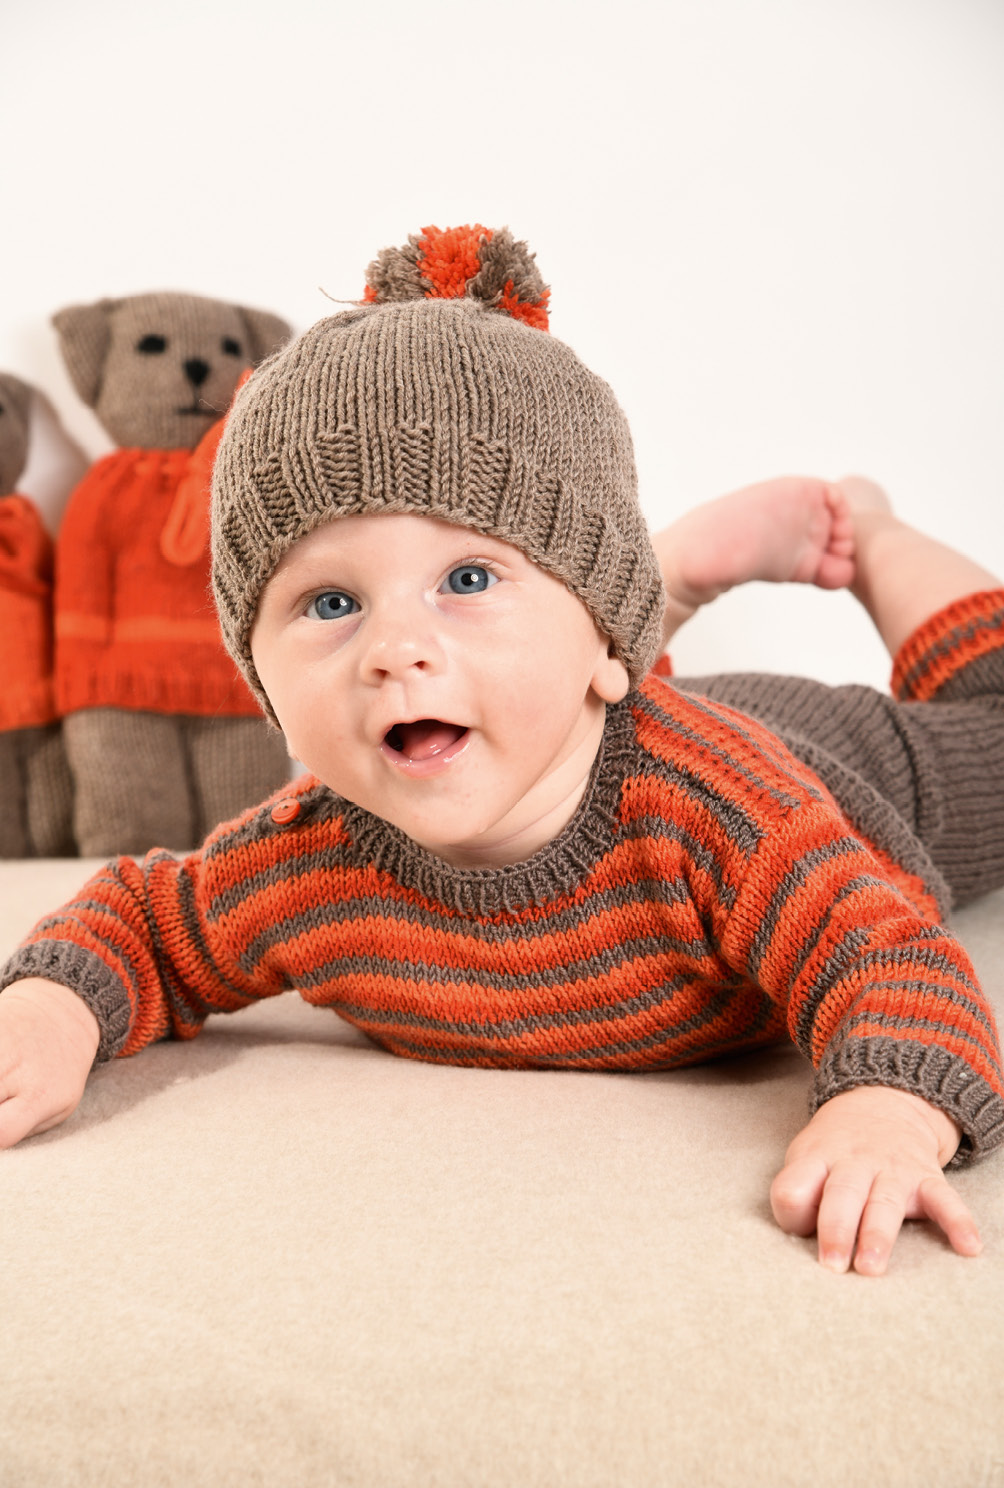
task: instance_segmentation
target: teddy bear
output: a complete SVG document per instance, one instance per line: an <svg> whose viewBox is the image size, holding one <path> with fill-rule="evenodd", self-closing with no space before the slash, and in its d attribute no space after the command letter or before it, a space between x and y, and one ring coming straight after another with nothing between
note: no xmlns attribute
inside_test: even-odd
<svg viewBox="0 0 1004 1488"><path fill-rule="evenodd" d="M285 784L290 767L282 737L268 724L223 647L209 591L209 478L224 415L242 375L289 338L289 326L274 314L192 294L158 291L63 308L52 317L72 385L118 448L95 462L71 495L57 538L55 590L55 693L75 788L74 829L79 851L86 856L191 849L213 828Z"/></svg>
<svg viewBox="0 0 1004 1488"><path fill-rule="evenodd" d="M0 373L0 647L0 782L0 858L65 856L74 852L71 824L72 786L54 703L52 668L52 581L53 545L36 505L16 490L28 459L33 388L12 374Z"/></svg>

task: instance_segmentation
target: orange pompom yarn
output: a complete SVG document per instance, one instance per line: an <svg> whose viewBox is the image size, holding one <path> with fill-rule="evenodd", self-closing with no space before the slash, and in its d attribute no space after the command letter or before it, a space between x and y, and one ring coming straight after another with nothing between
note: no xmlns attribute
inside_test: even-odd
<svg viewBox="0 0 1004 1488"><path fill-rule="evenodd" d="M438 299L473 298L543 332L549 330L548 309L550 290L545 286L526 243L516 241L507 228L491 229L477 223L442 229L430 224L417 235L411 235L405 247L383 249L368 269L363 304L385 304L420 298Z"/></svg>
<svg viewBox="0 0 1004 1488"><path fill-rule="evenodd" d="M422 228L418 243L421 274L431 287L424 292L428 298L460 298L464 296L468 281L476 277L481 267L480 253L482 240L492 241L493 231L478 224L445 229L429 226Z"/></svg>

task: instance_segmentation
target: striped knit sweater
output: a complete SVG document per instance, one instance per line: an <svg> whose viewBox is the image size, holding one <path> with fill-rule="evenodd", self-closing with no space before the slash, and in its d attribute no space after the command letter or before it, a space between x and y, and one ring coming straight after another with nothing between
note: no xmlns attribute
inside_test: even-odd
<svg viewBox="0 0 1004 1488"><path fill-rule="evenodd" d="M859 1084L885 1084L918 1093L953 1116L965 1132L956 1163L1004 1139L1004 1089L994 1020L964 951L939 922L937 902L924 878L856 830L823 785L775 736L737 712L682 693L655 676L611 710L587 794L566 830L526 863L490 870L454 869L311 777L215 832L202 850L180 861L162 851L108 865L69 906L40 923L0 976L0 986L27 975L46 975L75 989L96 1012L102 1029L99 1058L135 1052L162 1036L193 1037L211 1012L230 1011L293 987L310 1003L332 1008L395 1055L457 1064L621 1071L666 1070L790 1037L816 1067L812 1105ZM919 644L906 694L922 698L927 679L952 675L946 626L934 622ZM972 650L971 635L955 648L960 666Z"/></svg>

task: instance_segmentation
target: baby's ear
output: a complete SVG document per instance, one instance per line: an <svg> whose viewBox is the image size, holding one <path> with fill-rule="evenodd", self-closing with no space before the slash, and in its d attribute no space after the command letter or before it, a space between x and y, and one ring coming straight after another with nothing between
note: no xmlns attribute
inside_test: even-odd
<svg viewBox="0 0 1004 1488"><path fill-rule="evenodd" d="M111 312L121 305L121 300L103 299L92 304L67 307L53 314L52 321L59 337L61 353L74 387L85 404L93 409L99 396L111 335L109 319Z"/></svg>
<svg viewBox="0 0 1004 1488"><path fill-rule="evenodd" d="M610 641L606 646L605 653L600 658L592 679L592 688L604 702L612 704L622 701L630 689L630 680L627 668L616 653L614 642Z"/></svg>
<svg viewBox="0 0 1004 1488"><path fill-rule="evenodd" d="M243 320L246 327L251 361L256 364L273 352L279 349L291 338L291 327L280 317L265 311L238 306L237 309Z"/></svg>

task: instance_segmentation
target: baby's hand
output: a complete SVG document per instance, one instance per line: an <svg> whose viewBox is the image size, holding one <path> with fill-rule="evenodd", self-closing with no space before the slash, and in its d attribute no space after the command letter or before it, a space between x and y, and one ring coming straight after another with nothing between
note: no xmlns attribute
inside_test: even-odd
<svg viewBox="0 0 1004 1488"><path fill-rule="evenodd" d="M15 982L0 995L0 1148L9 1148L27 1136L42 1132L66 1119L79 1103L101 1036L96 1018L81 998L64 986L38 977Z"/></svg>
<svg viewBox="0 0 1004 1488"><path fill-rule="evenodd" d="M918 1096L887 1087L856 1087L825 1102L788 1148L784 1166L770 1187L773 1216L784 1231L805 1236L817 1231L820 1263L837 1272L847 1271L854 1254L854 1269L865 1275L882 1275L904 1218L927 1218L939 1225L958 1254L977 1255L983 1247L974 1219L941 1170L957 1149L961 1133L953 1120Z"/></svg>

